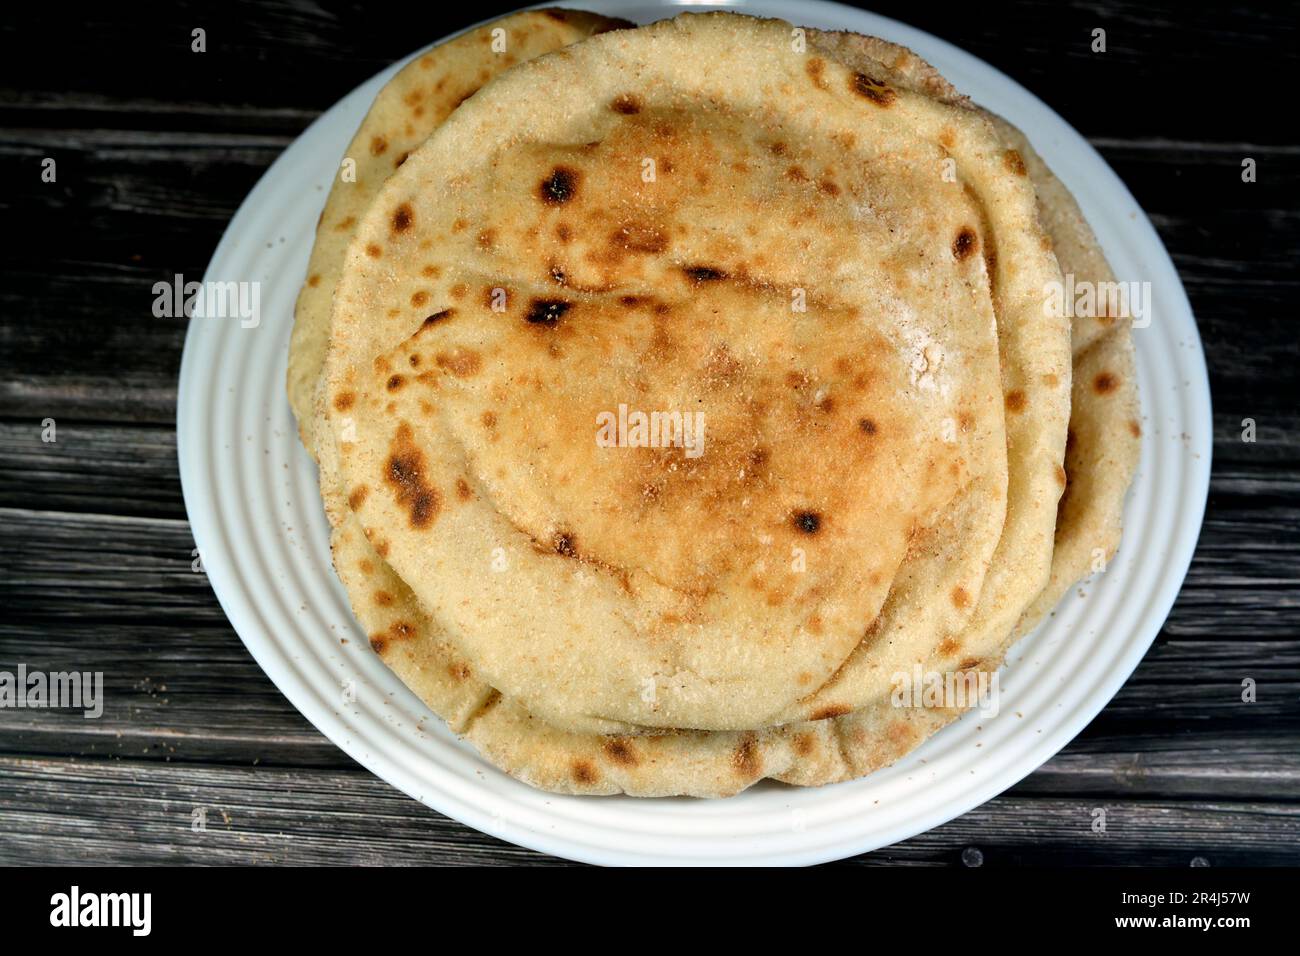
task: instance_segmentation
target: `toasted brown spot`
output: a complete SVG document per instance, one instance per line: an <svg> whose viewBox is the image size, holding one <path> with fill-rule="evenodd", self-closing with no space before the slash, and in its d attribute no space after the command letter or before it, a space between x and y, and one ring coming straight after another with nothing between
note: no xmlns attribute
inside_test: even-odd
<svg viewBox="0 0 1300 956"><path fill-rule="evenodd" d="M825 62L819 57L809 57L806 63L806 71L813 82L819 89L828 89L824 77Z"/></svg>
<svg viewBox="0 0 1300 956"><path fill-rule="evenodd" d="M1004 164L1009 171L1018 176L1026 176L1026 168L1021 154L1015 149L1009 149L1004 152L1003 157Z"/></svg>
<svg viewBox="0 0 1300 956"><path fill-rule="evenodd" d="M393 374L387 381L386 386L388 391L392 392L400 390L404 385L406 380L401 374Z"/></svg>
<svg viewBox="0 0 1300 956"><path fill-rule="evenodd" d="M821 526L822 518L817 512L806 510L801 510L795 512L792 518L795 527L802 532L810 535L818 532Z"/></svg>
<svg viewBox="0 0 1300 956"><path fill-rule="evenodd" d="M462 501L468 501L473 497L473 493L470 487L464 478L458 478L456 482L456 491L458 499Z"/></svg>
<svg viewBox="0 0 1300 956"><path fill-rule="evenodd" d="M954 148L955 144L955 138L953 130L949 127L945 126L941 130L938 138L940 143L945 149L950 150Z"/></svg>
<svg viewBox="0 0 1300 956"><path fill-rule="evenodd" d="M881 107L889 107L896 98L896 92L885 84L863 73L853 73L850 85L852 91L866 98Z"/></svg>
<svg viewBox="0 0 1300 956"><path fill-rule="evenodd" d="M620 94L611 102L610 107L615 112L626 115L633 115L639 113L642 107L638 98L631 94Z"/></svg>
<svg viewBox="0 0 1300 956"><path fill-rule="evenodd" d="M348 503L350 508L354 511L358 510L367 498L369 491L368 486L363 484L355 487L348 496Z"/></svg>
<svg viewBox="0 0 1300 956"><path fill-rule="evenodd" d="M733 752L732 757L732 763L736 772L746 777L757 777L761 770L761 761L756 738L754 734L747 734Z"/></svg>
<svg viewBox="0 0 1300 956"><path fill-rule="evenodd" d="M692 266L688 267L683 267L683 272L696 284L701 284L707 282L719 281L726 278L726 273L721 270L715 268L704 266Z"/></svg>
<svg viewBox="0 0 1300 956"><path fill-rule="evenodd" d="M963 671L975 669L980 666L981 662L978 658L966 658L958 666L958 670Z"/></svg>
<svg viewBox="0 0 1300 956"><path fill-rule="evenodd" d="M430 297L426 291L421 290L412 294L410 300L411 306L418 308L424 306Z"/></svg>
<svg viewBox="0 0 1300 956"><path fill-rule="evenodd" d="M534 299L530 302L525 318L530 324L552 327L556 326L561 318L568 312L573 304L564 300Z"/></svg>
<svg viewBox="0 0 1300 956"><path fill-rule="evenodd" d="M1058 464L1055 469L1058 483L1063 488L1067 487L1068 477L1066 470L1062 466Z"/></svg>
<svg viewBox="0 0 1300 956"><path fill-rule="evenodd" d="M362 573L367 576L373 573L375 569L373 563L367 559L363 559L359 562L358 566Z"/></svg>
<svg viewBox="0 0 1300 956"><path fill-rule="evenodd" d="M440 506L440 494L426 481L426 464L423 454L413 440L413 433L409 424L403 422L398 427L385 468L385 480L395 491L397 502L407 510L411 526L417 529L427 528L436 516Z"/></svg>
<svg viewBox="0 0 1300 956"><path fill-rule="evenodd" d="M958 641L952 637L946 637L940 643L937 648L940 653L946 655L955 655L960 649L960 645Z"/></svg>
<svg viewBox="0 0 1300 956"><path fill-rule="evenodd" d="M462 682L469 679L472 674L471 668L466 663L457 661L448 665L447 670L448 674L457 682Z"/></svg>
<svg viewBox="0 0 1300 956"><path fill-rule="evenodd" d="M394 598L392 594L383 590L379 590L374 593L373 598L376 603L382 606L389 606L393 604Z"/></svg>
<svg viewBox="0 0 1300 956"><path fill-rule="evenodd" d="M365 247L365 251L368 256L372 258L378 258L382 256L382 248L378 245L374 243L370 243Z"/></svg>
<svg viewBox="0 0 1300 956"><path fill-rule="evenodd" d="M497 418L494 412L487 410L482 413L481 422L485 427L490 429L495 427L497 423Z"/></svg>
<svg viewBox="0 0 1300 956"><path fill-rule="evenodd" d="M479 372L482 366L481 356L474 350L462 347L454 349L448 352L439 352L434 359L435 363L438 367L447 371L459 378L471 377Z"/></svg>
<svg viewBox="0 0 1300 956"><path fill-rule="evenodd" d="M381 558L387 558L389 553L390 548L389 543L385 540L376 545L375 549Z"/></svg>
<svg viewBox="0 0 1300 956"><path fill-rule="evenodd" d="M875 435L878 431L878 426L871 418L863 418L858 421L858 426L862 432L869 435Z"/></svg>
<svg viewBox="0 0 1300 956"><path fill-rule="evenodd" d="M1092 382L1094 391L1099 394L1108 394L1114 391L1119 387L1120 381L1118 377L1112 373L1104 371L1097 374Z"/></svg>
<svg viewBox="0 0 1300 956"><path fill-rule="evenodd" d="M370 146L370 150L373 155L377 156L382 154L388 149L388 142L383 136L375 136L371 138Z"/></svg>
<svg viewBox="0 0 1300 956"><path fill-rule="evenodd" d="M404 232L409 229L414 220L414 213L409 203L402 203L393 212L391 221L392 231L396 233Z"/></svg>
<svg viewBox="0 0 1300 956"><path fill-rule="evenodd" d="M566 243L570 241L572 237L572 230L568 224L561 223L556 226L556 236L561 242Z"/></svg>
<svg viewBox="0 0 1300 956"><path fill-rule="evenodd" d="M1025 409L1027 402L1025 394L1022 390L1016 389L1007 393L1005 397L1005 406L1007 410L1013 413L1020 413Z"/></svg>
<svg viewBox="0 0 1300 956"><path fill-rule="evenodd" d="M1055 373L1047 373L1043 375L1042 380L1044 384L1050 387L1055 387L1059 385L1059 376Z"/></svg>
<svg viewBox="0 0 1300 956"><path fill-rule="evenodd" d="M636 766L640 761L639 755L630 741L625 738L610 738L604 745L603 749L605 754L612 762L624 766Z"/></svg>
<svg viewBox="0 0 1300 956"><path fill-rule="evenodd" d="M577 554L575 538L571 533L560 531L553 535L551 544L553 552L567 557L576 558Z"/></svg>
<svg viewBox="0 0 1300 956"><path fill-rule="evenodd" d="M308 285L312 287L317 287L320 282L320 278L319 274L312 274L308 279Z"/></svg>
<svg viewBox="0 0 1300 956"><path fill-rule="evenodd" d="M964 587L956 586L951 590L951 599L954 605L958 608L965 608L969 606L971 602L971 595Z"/></svg>
<svg viewBox="0 0 1300 956"><path fill-rule="evenodd" d="M807 182L810 178L804 169L798 165L790 165L785 172L786 177L796 182Z"/></svg>
<svg viewBox="0 0 1300 956"><path fill-rule="evenodd" d="M851 709L849 706L840 704L826 706L818 710L811 715L812 720L817 721L835 718L850 713Z"/></svg>
<svg viewBox="0 0 1300 956"><path fill-rule="evenodd" d="M429 315L422 324L422 328L428 328L450 317L454 314L454 309L446 309L439 312Z"/></svg>
<svg viewBox="0 0 1300 956"><path fill-rule="evenodd" d="M572 198L576 191L580 175L573 169L561 166L557 166L546 179L541 182L539 189L539 194L543 202L549 205L560 205L566 203Z"/></svg>
<svg viewBox="0 0 1300 956"><path fill-rule="evenodd" d="M588 785L593 784L598 780L598 773L595 767L591 762L584 760L574 760L571 767L574 780L579 783Z"/></svg>
<svg viewBox="0 0 1300 956"><path fill-rule="evenodd" d="M349 231L356 223L356 218L353 216L349 216L338 222L334 228L338 231Z"/></svg>
<svg viewBox="0 0 1300 956"><path fill-rule="evenodd" d="M805 757L809 755L813 752L815 745L815 737L810 733L805 732L799 734L795 737L793 742L794 748L797 754Z"/></svg>
<svg viewBox="0 0 1300 956"><path fill-rule="evenodd" d="M886 728L885 735L895 745L901 747L909 743L913 738L913 732L910 726L903 720L893 722Z"/></svg>
<svg viewBox="0 0 1300 956"><path fill-rule="evenodd" d="M952 246L952 251L955 258L959 260L964 260L977 248L978 240L976 233L969 227L963 227L956 236Z"/></svg>
<svg viewBox="0 0 1300 956"><path fill-rule="evenodd" d="M382 655L386 649L387 643L386 638L381 634L373 634L369 636L369 643L375 653Z"/></svg>
<svg viewBox="0 0 1300 956"><path fill-rule="evenodd" d="M1134 438L1140 438L1142 433L1141 425L1136 420L1131 420L1128 424L1129 430L1131 434Z"/></svg>

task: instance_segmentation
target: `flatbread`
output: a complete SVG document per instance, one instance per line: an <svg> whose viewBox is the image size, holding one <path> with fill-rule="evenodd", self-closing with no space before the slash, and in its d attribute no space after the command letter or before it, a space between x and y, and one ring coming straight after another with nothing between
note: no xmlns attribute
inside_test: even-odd
<svg viewBox="0 0 1300 956"><path fill-rule="evenodd" d="M894 761L960 713L956 710L877 708L833 719L792 724L756 732L676 732L654 736L612 736L566 732L542 721L480 679L354 525L335 532L335 560L373 645L400 677L493 763L533 785L560 792L719 796L735 792L766 776L808 786L858 776ZM1076 402L1071 419L1070 493L1062 502L1057 542L1087 542L1096 523L1070 521L1072 497L1079 514L1117 514L1133 465L1123 456L1106 473L1119 479L1101 483L1080 481L1075 472L1091 466L1075 449L1099 447L1089 439L1079 440L1094 415L1104 413L1109 424L1097 434L1111 437L1120 418L1106 409L1131 408L1133 376L1121 364L1102 361L1087 370L1114 375L1116 387L1095 390L1096 402ZM1083 274L1078 263L1105 261L1072 199L1026 145L1020 149L1043 206L1041 213L1065 270ZM933 82L937 74L907 50L864 37L896 70L910 58L910 82ZM1132 354L1125 326L1111 323L1118 333L1096 356ZM1078 341L1092 342L1075 321L1076 365L1087 357ZM1134 417L1122 425L1131 442L1138 427ZM1067 201L1074 214L1062 216L1059 211ZM1053 587L1060 559L1053 561Z"/></svg>
<svg viewBox="0 0 1300 956"><path fill-rule="evenodd" d="M1030 463L999 547L1013 549L999 574L1032 596L1046 580L1067 410L1068 324L1040 316L1041 288L1061 275L1037 223L1034 192L982 116L791 48L789 24L705 14L607 35L507 72L451 117L391 179L362 223L335 296L329 415L357 438L339 445L353 507L394 568L488 681L558 727L604 720L653 727L741 730L773 723L836 674L871 627L916 538L974 486L967 471L982 420L1001 414L991 340L997 332L1016 422L1010 450ZM646 409L703 408L716 436L708 455L597 453L588 422L641 397ZM1009 630L1021 608L999 595L990 616ZM938 172L946 155L959 157L959 178L944 191ZM819 100L813 112L790 95L792 84ZM649 184L638 174L659 155L663 172ZM814 305L803 315L788 308L796 290ZM676 533L637 534L656 523ZM803 567L783 558L806 549Z"/></svg>

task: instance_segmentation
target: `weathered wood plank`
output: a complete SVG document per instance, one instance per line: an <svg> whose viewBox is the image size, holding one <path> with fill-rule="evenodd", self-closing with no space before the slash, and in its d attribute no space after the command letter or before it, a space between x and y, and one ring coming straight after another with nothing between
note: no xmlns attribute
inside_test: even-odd
<svg viewBox="0 0 1300 956"><path fill-rule="evenodd" d="M1295 800L1300 797L1300 721L1272 723L1263 721L1239 730L1203 730L1185 726L1160 733L1137 731L1124 733L1119 721L1102 716L1082 735L1014 788L1013 793L1081 797L1087 795L1124 798L1217 798Z"/></svg>
<svg viewBox="0 0 1300 956"><path fill-rule="evenodd" d="M163 765L123 761L72 761L0 757L0 863L150 863L427 864L558 862L477 833L438 815L363 772ZM1131 801L1110 805L1092 798L1053 798L1015 794L1003 796L940 828L853 862L871 864L959 864L963 849L979 848L985 865L1051 865L1068 851L1072 862L1085 865L1149 864L1186 865L1197 855L1218 866L1295 863L1300 839L1300 806L1258 801ZM206 810L206 831L192 831L195 808ZM1106 832L1091 831L1097 809L1106 810Z"/></svg>
<svg viewBox="0 0 1300 956"><path fill-rule="evenodd" d="M47 7L15 8L5 23L10 55L0 81L0 102L8 91L51 90L108 96L127 101L156 99L159 75L167 77L169 99L225 106L231 123L245 107L322 109L389 62L476 19L512 10L515 0L484 0L469 10L386 0L360 5L234 0L217 10L196 0L150 5L128 22L92 3L64 4L57 19ZM1024 82L1080 126L1100 134L1193 139L1204 137L1208 116L1217 134L1228 139L1285 138L1269 97L1242 97L1240 89L1279 89L1297 60L1294 20L1270 7L1235 7L1228 16L1214 8L1183 5L1162 10L1141 2L1073 2L1044 5L1026 0L1000 5L943 5L927 7L898 0L876 0L870 8L946 38ZM1204 75L1210 50L1218 63L1233 63L1234 84L1203 84L1189 96L1185 77ZM191 30L198 25L208 30L208 53L191 53ZM1093 29L1107 30L1107 52L1092 53ZM78 22L81 30L61 30L67 22ZM130 68L134 62L148 62L150 70Z"/></svg>
<svg viewBox="0 0 1300 956"><path fill-rule="evenodd" d="M46 511L87 512L121 516L185 519L185 511L180 487L174 430L168 427L93 423L74 418L55 421L54 441L46 442L41 419L0 421L0 508L23 508Z"/></svg>

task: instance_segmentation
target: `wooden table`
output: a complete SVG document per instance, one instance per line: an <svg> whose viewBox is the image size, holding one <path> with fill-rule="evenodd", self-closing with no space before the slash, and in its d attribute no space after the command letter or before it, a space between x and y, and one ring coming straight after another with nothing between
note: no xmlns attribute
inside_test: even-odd
<svg viewBox="0 0 1300 956"><path fill-rule="evenodd" d="M184 322L152 316L152 284L177 274L199 278L232 213L267 166L320 111L395 58L505 4L449 13L434 4L243 2L136 6L9 4L0 64L0 161L6 245L0 303L0 669L103 670L107 703L98 721L65 711L0 709L0 863L557 863L445 820L361 769L301 718L251 660L192 561L192 543L178 483L173 419ZM1208 515L1186 586L1154 646L1128 684L1079 738L1017 787L947 826L851 862L946 865L1087 864L1300 864L1300 417L1297 413L1300 151L1291 96L1298 67L1295 7L1220 15L1102 0L1093 3L956 7L889 2L874 7L955 42L1023 82L1071 121L1107 158L1151 215L1185 281L1207 350L1214 399L1214 465ZM57 159L57 183L41 182L42 158ZM1090 832L1094 808L1107 809L1107 833ZM206 29L207 53L190 52L193 28ZM1107 31L1107 53L1090 51L1094 27ZM1258 701L1241 702L1242 679L1257 681ZM1242 183L1242 159L1257 161L1257 182ZM41 441L44 419L57 421L57 444ZM194 808L207 808L207 831L192 831ZM1245 418L1257 422L1257 442L1241 441Z"/></svg>

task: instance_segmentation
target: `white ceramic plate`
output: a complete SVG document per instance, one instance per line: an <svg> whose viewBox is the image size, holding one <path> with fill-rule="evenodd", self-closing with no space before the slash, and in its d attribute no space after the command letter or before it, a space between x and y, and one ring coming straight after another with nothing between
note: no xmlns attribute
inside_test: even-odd
<svg viewBox="0 0 1300 956"><path fill-rule="evenodd" d="M314 465L300 445L283 386L293 303L304 274L317 219L340 156L375 95L400 64L369 80L320 117L269 169L236 214L213 257L206 279L258 281L261 293L261 325L244 329L236 319L194 318L188 330L179 383L178 448L186 506L211 584L235 629L268 676L314 725L365 767L418 800L466 824L518 844L578 860L603 863L810 863L841 858L894 843L955 818L1015 784L1078 734L1122 686L1160 629L1182 583L1200 529L1209 477L1211 425L1208 383L1198 334L1180 279L1150 223L1127 189L1085 140L1038 99L996 70L943 41L894 21L832 3L773 0L732 5L758 15L783 17L799 24L879 35L913 48L973 99L1018 124L1081 203L1120 279L1150 281L1155 309L1150 327L1135 332L1144 426L1142 459L1126 509L1124 542L1108 573L1067 595L1054 617L1015 647L1003 672L1000 712L990 720L971 712L893 766L854 782L807 790L763 783L729 800L564 797L536 791L495 770L459 741L373 656L332 571ZM681 4L613 1L569 4L646 23L680 11Z"/></svg>

